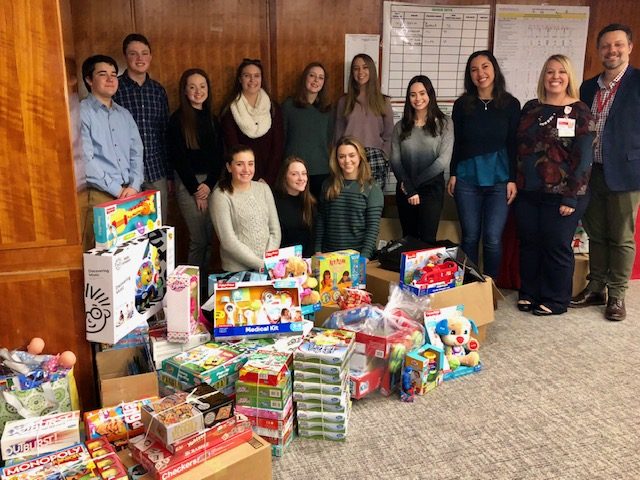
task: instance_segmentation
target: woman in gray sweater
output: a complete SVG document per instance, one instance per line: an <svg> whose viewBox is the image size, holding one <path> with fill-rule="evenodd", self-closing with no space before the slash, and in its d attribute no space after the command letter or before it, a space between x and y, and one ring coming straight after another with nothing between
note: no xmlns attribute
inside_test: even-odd
<svg viewBox="0 0 640 480"><path fill-rule="evenodd" d="M257 270L263 267L264 252L279 248L281 237L280 226L272 192L266 183L253 181L255 170L255 159L253 151L247 146L237 145L230 148L226 161L226 167L210 199L209 209L216 233L220 241L221 261L222 267L225 271L234 272L249 270Z"/></svg>
<svg viewBox="0 0 640 480"><path fill-rule="evenodd" d="M391 166L397 179L396 198L403 235L410 235L429 243L435 242L444 199L444 171L450 162L454 138L451 118L445 115L438 107L434 88L429 78L419 74L411 79L407 88L403 118L395 125L392 136L391 159Z"/></svg>

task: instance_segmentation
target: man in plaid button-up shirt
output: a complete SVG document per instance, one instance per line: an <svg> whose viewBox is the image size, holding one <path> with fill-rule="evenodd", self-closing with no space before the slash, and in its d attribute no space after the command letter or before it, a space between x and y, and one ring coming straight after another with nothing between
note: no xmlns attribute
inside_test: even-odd
<svg viewBox="0 0 640 480"><path fill-rule="evenodd" d="M119 79L119 87L114 97L116 102L130 111L136 122L144 147L144 182L142 186L143 190L154 189L161 192L162 220L165 225L168 208L168 194L171 184L172 172L169 170L165 134L169 116L167 93L160 83L150 78L147 72L150 66L152 57L149 42L143 35L135 33L127 36L123 42L123 50L127 63L127 68Z"/></svg>

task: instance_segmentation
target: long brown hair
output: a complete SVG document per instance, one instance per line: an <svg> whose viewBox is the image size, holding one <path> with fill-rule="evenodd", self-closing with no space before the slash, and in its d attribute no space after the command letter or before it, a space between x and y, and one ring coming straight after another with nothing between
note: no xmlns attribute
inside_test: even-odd
<svg viewBox="0 0 640 480"><path fill-rule="evenodd" d="M182 75L179 82L179 107L177 113L187 148L191 150L197 150L200 148L198 138L197 113L186 96L186 86L189 77L193 75L198 74L204 77L207 85L207 98L203 104L203 110L209 119L212 120L212 95L210 79L204 70L197 68L193 68L185 71Z"/></svg>
<svg viewBox="0 0 640 480"><path fill-rule="evenodd" d="M286 181L288 170L291 164L296 163L301 163L308 172L307 166L305 162L302 158L293 155L287 157L282 163L278 175L276 179L274 188L279 195L284 196L288 194ZM317 202L311 193L309 187L309 181L307 181L304 191L300 193L303 209L303 223L310 229L313 224L313 216L314 208Z"/></svg>
<svg viewBox="0 0 640 480"><path fill-rule="evenodd" d="M354 63L357 59L362 59L368 68L369 74L369 79L365 87L367 105L362 105L377 116L385 116L386 101L385 97L381 92L378 80L377 70L373 60L368 54L360 53L353 57L351 64L349 77L348 88L346 95L345 108L341 115L346 116L350 114L358 101L358 97L360 93L360 86L355 78L353 73Z"/></svg>
<svg viewBox="0 0 640 480"><path fill-rule="evenodd" d="M230 147L226 153L225 158L225 167L221 171L220 178L217 184L221 191L233 194L232 176L227 168L232 162L235 156L236 155L243 152L251 152L254 156L254 162L255 160L255 153L249 146L237 144Z"/></svg>
<svg viewBox="0 0 640 480"><path fill-rule="evenodd" d="M321 112L327 112L331 107L326 97L326 87L328 80L328 76L325 66L318 62L312 62L305 67L299 80L295 96L293 98L294 104L296 107L303 108L310 106L307 99L306 80L312 68L318 67L322 69L324 74L324 83L322 89L319 91L315 101L312 105L317 108Z"/></svg>
<svg viewBox="0 0 640 480"><path fill-rule="evenodd" d="M339 139L333 149L329 160L330 174L328 187L326 193L326 200L334 200L339 196L344 186L344 176L338 162L338 149L342 146L353 146L356 150L360 159L358 170L357 182L360 184L360 192L364 191L365 185L370 185L373 181L373 179L370 165L367 159L364 146L354 137L350 136L344 136Z"/></svg>
<svg viewBox="0 0 640 480"><path fill-rule="evenodd" d="M266 83L263 66L260 59L254 59L244 58L238 67L237 66L233 87L226 99L223 107L220 112L220 117L222 117L229 109L232 103L240 99L242 92L242 84L240 80L244 68L250 65L257 67L260 71L261 77L261 88L267 95L271 99ZM271 114L273 117L273 102L272 100Z"/></svg>

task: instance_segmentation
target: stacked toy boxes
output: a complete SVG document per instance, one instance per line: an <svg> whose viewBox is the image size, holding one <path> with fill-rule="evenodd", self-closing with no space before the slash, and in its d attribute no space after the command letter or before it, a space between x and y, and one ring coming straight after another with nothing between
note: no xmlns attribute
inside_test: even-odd
<svg viewBox="0 0 640 480"><path fill-rule="evenodd" d="M292 398L292 380L291 369L292 357L290 353L258 352L250 355L249 359L245 365L240 369L239 378L236 384L236 397L237 411L247 416L252 423L254 432L272 444L272 455L281 456L293 438L295 416L293 411Z"/></svg>
<svg viewBox="0 0 640 480"><path fill-rule="evenodd" d="M294 374L293 397L297 404L298 432L300 437L335 440L345 440L351 404L348 380L348 365L355 346L355 333L350 331L314 328L302 344L294 353Z"/></svg>
<svg viewBox="0 0 640 480"><path fill-rule="evenodd" d="M84 253L84 288L87 341L114 344L146 320L161 310L166 289L167 277L174 269L174 227L161 226L161 214L160 197L158 191L148 191L128 198L105 203L94 207L94 229L97 247Z"/></svg>
<svg viewBox="0 0 640 480"><path fill-rule="evenodd" d="M131 440L129 447L134 459L142 465L155 479L169 479L181 474L213 457L252 439L251 425L246 417L233 414L233 400L205 383L187 391L174 394L152 402L142 407L142 422L145 428L145 434Z"/></svg>

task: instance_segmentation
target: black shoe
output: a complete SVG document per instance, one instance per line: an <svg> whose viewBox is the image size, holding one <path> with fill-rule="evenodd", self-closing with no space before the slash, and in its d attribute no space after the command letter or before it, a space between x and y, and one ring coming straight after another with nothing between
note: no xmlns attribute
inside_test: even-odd
<svg viewBox="0 0 640 480"><path fill-rule="evenodd" d="M559 310L553 310L546 306L542 304L538 305L533 308L532 313L537 316L543 316L560 315L567 312L566 311L566 310L561 311Z"/></svg>
<svg viewBox="0 0 640 480"><path fill-rule="evenodd" d="M532 302L528 300L522 300L522 299L517 301L517 307L520 311L525 312L529 312L532 310L533 306Z"/></svg>
<svg viewBox="0 0 640 480"><path fill-rule="evenodd" d="M589 306L606 305L606 296L604 292L593 292L589 290L585 289L570 300L569 307L576 308L580 308Z"/></svg>
<svg viewBox="0 0 640 480"><path fill-rule="evenodd" d="M626 317L626 311L624 299L614 297L610 297L605 310L605 319L612 321L623 321Z"/></svg>

